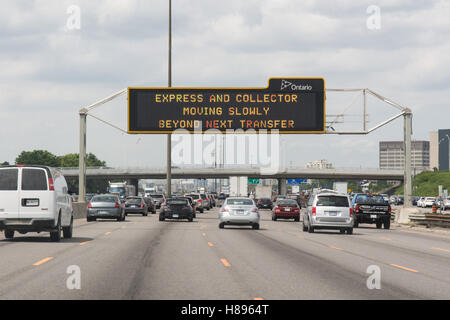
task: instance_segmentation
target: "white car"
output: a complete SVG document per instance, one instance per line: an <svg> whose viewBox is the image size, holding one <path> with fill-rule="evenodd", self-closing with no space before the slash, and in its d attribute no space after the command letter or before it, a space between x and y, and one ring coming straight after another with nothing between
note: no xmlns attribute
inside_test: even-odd
<svg viewBox="0 0 450 320"><path fill-rule="evenodd" d="M423 201L426 199L424 197L420 197L420 198L417 202L417 206L419 207L423 207Z"/></svg>
<svg viewBox="0 0 450 320"><path fill-rule="evenodd" d="M73 217L72 200L68 193L68 189L66 181L63 175L58 170L44 166L25 166L18 165L14 166L6 166L0 167L0 231L4 231L6 239L13 239L15 230L22 234L30 232L50 232L50 237L52 241L60 241L62 232L65 238L71 238L73 229Z"/></svg>
<svg viewBox="0 0 450 320"><path fill-rule="evenodd" d="M441 204L441 208L444 210L450 209L450 197L448 197L444 199L443 200Z"/></svg>
<svg viewBox="0 0 450 320"><path fill-rule="evenodd" d="M223 229L227 225L250 225L254 229L258 230L260 226L260 215L256 206L253 199L242 197L228 197L224 202L220 210L219 215L219 228Z"/></svg>
<svg viewBox="0 0 450 320"><path fill-rule="evenodd" d="M427 197L423 200L422 205L422 207L432 207L435 202L436 202L436 198L431 197Z"/></svg>

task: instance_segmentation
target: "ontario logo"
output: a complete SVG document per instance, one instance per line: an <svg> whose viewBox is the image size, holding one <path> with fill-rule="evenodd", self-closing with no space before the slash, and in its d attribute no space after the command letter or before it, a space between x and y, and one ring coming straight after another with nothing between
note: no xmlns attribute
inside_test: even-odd
<svg viewBox="0 0 450 320"><path fill-rule="evenodd" d="M286 80L282 80L281 83L281 90L289 89L294 91L298 90L303 91L308 90L306 91L310 91L312 90L312 86L307 84L305 85L298 85Z"/></svg>

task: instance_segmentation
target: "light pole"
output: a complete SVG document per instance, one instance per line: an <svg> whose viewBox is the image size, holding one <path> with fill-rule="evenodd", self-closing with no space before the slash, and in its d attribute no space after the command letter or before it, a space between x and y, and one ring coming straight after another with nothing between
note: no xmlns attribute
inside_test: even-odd
<svg viewBox="0 0 450 320"><path fill-rule="evenodd" d="M412 124L412 114L410 110L406 110L408 111L404 115L404 207L411 207L412 205L410 199L412 191L412 181L411 158L411 146Z"/></svg>
<svg viewBox="0 0 450 320"><path fill-rule="evenodd" d="M172 37L171 32L172 34L172 27L171 14L172 16L171 0L169 0L169 21L168 50L168 87L170 88L172 85L172 68L171 63L172 65L171 57ZM166 185L167 183L166 192L168 197L172 196L171 195L171 132L167 136L167 152L166 175Z"/></svg>

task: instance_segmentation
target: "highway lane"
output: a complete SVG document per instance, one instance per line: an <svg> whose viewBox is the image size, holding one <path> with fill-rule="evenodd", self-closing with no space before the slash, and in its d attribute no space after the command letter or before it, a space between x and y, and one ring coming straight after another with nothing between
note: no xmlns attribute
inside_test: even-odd
<svg viewBox="0 0 450 320"><path fill-rule="evenodd" d="M378 230L368 224L356 229L353 235L343 235L333 231L320 231L313 234L301 232L301 223L290 221L271 221L269 211L262 210L261 230L233 227L218 229L217 208L201 214L192 223L181 221L158 221L157 214L146 217L129 215L124 223L105 220L96 222L76 221L74 231L74 238L56 243L49 242L48 233L19 235L12 241L5 240L1 232L0 241L0 299L450 299L450 234L426 233L393 226L391 230ZM72 265L80 266L81 274L81 290L70 290L66 288L67 268ZM381 289L369 290L366 285L368 266L378 266L381 271Z"/></svg>

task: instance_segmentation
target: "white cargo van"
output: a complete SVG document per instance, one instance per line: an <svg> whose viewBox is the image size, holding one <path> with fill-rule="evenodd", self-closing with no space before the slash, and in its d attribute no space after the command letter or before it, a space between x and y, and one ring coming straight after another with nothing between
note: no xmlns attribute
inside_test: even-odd
<svg viewBox="0 0 450 320"><path fill-rule="evenodd" d="M26 232L50 232L50 237L52 241L59 241L61 238L61 230L65 238L71 238L73 227L73 216L72 203L65 178L58 170L44 166L30 165L23 166L18 165L14 166L4 166L0 167L0 231L4 231L6 239L13 239L15 230L24 235Z"/></svg>

